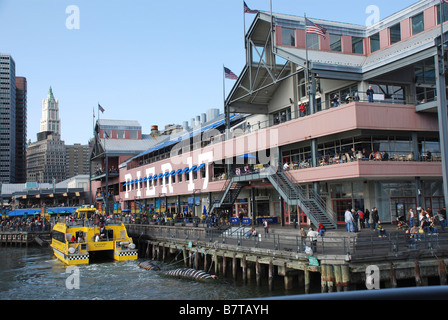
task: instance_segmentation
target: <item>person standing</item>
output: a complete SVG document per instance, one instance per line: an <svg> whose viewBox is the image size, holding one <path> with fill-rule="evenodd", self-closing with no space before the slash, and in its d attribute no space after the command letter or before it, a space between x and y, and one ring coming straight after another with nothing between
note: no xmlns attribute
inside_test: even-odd
<svg viewBox="0 0 448 320"><path fill-rule="evenodd" d="M370 218L370 213L369 209L366 208L364 214L364 219L366 223L366 227L369 228L370 228L370 222L371 216Z"/></svg>
<svg viewBox="0 0 448 320"><path fill-rule="evenodd" d="M408 214L408 218L410 227L411 228L414 226L415 222L415 214L412 208L411 207Z"/></svg>
<svg viewBox="0 0 448 320"><path fill-rule="evenodd" d="M374 102L373 97L374 93L374 89L373 91L372 86L369 86L369 89L367 89L366 93L368 97L368 102Z"/></svg>
<svg viewBox="0 0 448 320"><path fill-rule="evenodd" d="M265 236L268 236L269 230L269 224L266 218L265 220L264 218L263 223L265 234Z"/></svg>
<svg viewBox="0 0 448 320"><path fill-rule="evenodd" d="M379 221L379 215L378 211L376 207L375 206L372 210L372 229L375 230L376 230L377 225Z"/></svg>
<svg viewBox="0 0 448 320"><path fill-rule="evenodd" d="M347 208L346 212L345 210L345 215L346 231L349 232L353 232L353 217L350 208Z"/></svg>

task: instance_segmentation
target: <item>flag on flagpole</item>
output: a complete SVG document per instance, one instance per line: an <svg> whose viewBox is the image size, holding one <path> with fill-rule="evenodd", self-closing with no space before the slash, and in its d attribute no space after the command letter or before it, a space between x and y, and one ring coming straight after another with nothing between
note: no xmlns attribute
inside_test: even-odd
<svg viewBox="0 0 448 320"><path fill-rule="evenodd" d="M224 68L225 78L235 80L239 79L238 78L238 76L234 74L231 70L225 67Z"/></svg>
<svg viewBox="0 0 448 320"><path fill-rule="evenodd" d="M448 4L448 0L441 0L445 3Z"/></svg>
<svg viewBox="0 0 448 320"><path fill-rule="evenodd" d="M98 107L101 112L104 113L105 109L99 104L98 103Z"/></svg>
<svg viewBox="0 0 448 320"><path fill-rule="evenodd" d="M254 14L258 13L258 10L251 10L247 5L245 1L244 2L244 13Z"/></svg>
<svg viewBox="0 0 448 320"><path fill-rule="evenodd" d="M314 23L310 20L306 18L305 19L306 29L306 33L308 33L320 35L324 37L325 40L325 36L327 29L326 29L319 25Z"/></svg>

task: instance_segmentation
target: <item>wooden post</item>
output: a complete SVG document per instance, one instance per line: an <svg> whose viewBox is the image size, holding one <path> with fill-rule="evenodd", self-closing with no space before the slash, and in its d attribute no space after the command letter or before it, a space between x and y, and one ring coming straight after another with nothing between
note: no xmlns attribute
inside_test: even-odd
<svg viewBox="0 0 448 320"><path fill-rule="evenodd" d="M256 259L255 269L256 273L256 282L259 287L261 284L261 265L260 265L258 257Z"/></svg>
<svg viewBox="0 0 448 320"><path fill-rule="evenodd" d="M327 292L327 268L328 266L324 264L322 264L321 267L321 292L323 293Z"/></svg>
<svg viewBox="0 0 448 320"><path fill-rule="evenodd" d="M439 260L439 271L440 285L446 285L447 283L446 265L445 264L443 260Z"/></svg>
<svg viewBox="0 0 448 320"><path fill-rule="evenodd" d="M347 265L343 265L341 266L342 280L342 284L344 291L348 291L349 289L350 279L350 275L349 266Z"/></svg>
<svg viewBox="0 0 448 320"><path fill-rule="evenodd" d="M243 282L246 283L247 281L247 266L246 255L243 255L242 260L242 274Z"/></svg>
<svg viewBox="0 0 448 320"><path fill-rule="evenodd" d="M184 265L187 266L187 255L186 248L184 247L182 248L183 256Z"/></svg>
<svg viewBox="0 0 448 320"><path fill-rule="evenodd" d="M415 261L414 274L415 276L416 286L422 286L422 282L420 274L419 262L417 261Z"/></svg>
<svg viewBox="0 0 448 320"><path fill-rule="evenodd" d="M204 259L203 257L204 263L204 271L207 272L208 272L208 267L207 254L208 253L204 252Z"/></svg>
<svg viewBox="0 0 448 320"><path fill-rule="evenodd" d="M310 292L310 273L309 269L305 266L304 271L304 284L305 294L309 294Z"/></svg>
<svg viewBox="0 0 448 320"><path fill-rule="evenodd" d="M273 277L274 279L273 270L273 260L271 259L269 263L268 280L270 290L274 289L273 288Z"/></svg>
<svg viewBox="0 0 448 320"><path fill-rule="evenodd" d="M397 281L396 276L395 267L392 262L391 264L390 262L390 283L392 288L396 288L397 286Z"/></svg>
<svg viewBox="0 0 448 320"><path fill-rule="evenodd" d="M236 253L234 253L233 256L232 265L233 279L236 280L237 278L237 262Z"/></svg>
<svg viewBox="0 0 448 320"><path fill-rule="evenodd" d="M196 251L195 254L195 262L194 266L196 270L199 270L199 263L200 255L198 251Z"/></svg>
<svg viewBox="0 0 448 320"><path fill-rule="evenodd" d="M333 292L334 288L334 282L335 280L333 270L333 266L331 265L327 265L327 291L329 292Z"/></svg>
<svg viewBox="0 0 448 320"><path fill-rule="evenodd" d="M216 250L214 253L215 272L215 273L217 276L219 272L218 261L218 256Z"/></svg>
<svg viewBox="0 0 448 320"><path fill-rule="evenodd" d="M333 268L334 268L335 284L337 292L340 292L342 288L342 277L341 266L339 265L334 265Z"/></svg>
<svg viewBox="0 0 448 320"><path fill-rule="evenodd" d="M226 269L227 261L225 254L223 254L223 269L222 267L223 272L223 276L226 277L226 276L227 267Z"/></svg>

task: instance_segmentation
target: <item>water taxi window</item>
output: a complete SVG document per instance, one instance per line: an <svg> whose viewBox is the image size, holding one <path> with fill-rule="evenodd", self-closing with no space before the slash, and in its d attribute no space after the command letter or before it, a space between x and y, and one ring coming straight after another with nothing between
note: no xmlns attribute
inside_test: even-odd
<svg viewBox="0 0 448 320"><path fill-rule="evenodd" d="M53 231L52 238L60 242L64 243L66 242L65 235L64 233L57 231Z"/></svg>

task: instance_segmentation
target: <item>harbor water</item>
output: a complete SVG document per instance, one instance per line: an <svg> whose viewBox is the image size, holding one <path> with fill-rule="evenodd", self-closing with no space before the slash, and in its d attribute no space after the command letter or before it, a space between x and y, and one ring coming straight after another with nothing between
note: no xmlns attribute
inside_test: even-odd
<svg viewBox="0 0 448 320"><path fill-rule="evenodd" d="M230 279L220 279L214 282L206 282L169 278L156 271L148 271L139 267L138 263L145 260L119 262L107 261L100 261L86 265L68 267L55 258L50 248L32 247L25 248L13 247L1 247L0 252L0 300L220 300L245 299L282 296L292 294L303 294L300 288L285 291L282 283L274 284L274 288L270 289L268 284L257 286L255 280L244 283ZM154 261L162 270L166 270L184 266L181 264L163 263L159 261Z"/></svg>

